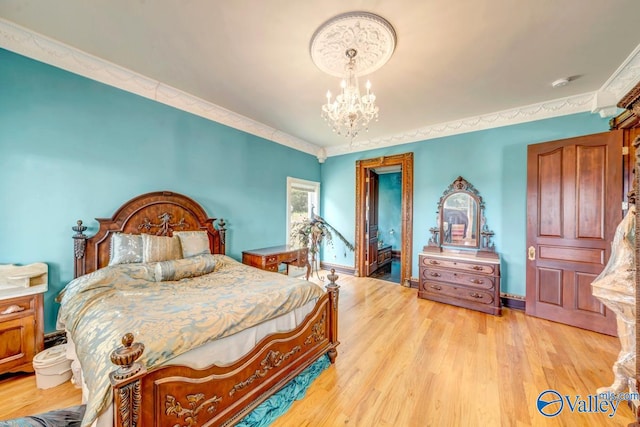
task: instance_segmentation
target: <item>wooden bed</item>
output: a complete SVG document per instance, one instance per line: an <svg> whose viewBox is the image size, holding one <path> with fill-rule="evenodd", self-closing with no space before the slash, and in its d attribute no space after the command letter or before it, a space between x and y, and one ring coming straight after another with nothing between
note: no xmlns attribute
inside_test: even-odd
<svg viewBox="0 0 640 427"><path fill-rule="evenodd" d="M116 365L110 376L114 399L114 426L200 426L204 425L233 426L258 405L279 390L289 381L326 353L334 363L337 354L338 336L338 301L339 287L334 281L338 278L332 270L325 293L300 325L290 332L273 334L262 339L252 351L230 365L224 366L210 365L203 369L194 369L187 366L161 366L148 369L137 361L144 351L144 344L135 342L135 337L128 332L122 339L123 345L111 353L111 360ZM225 223L223 219L208 218L203 208L193 200L183 195L165 191L143 194L123 204L110 219L97 219L100 229L90 238L84 233L87 229L80 220L74 228L75 278L109 265L110 237L116 232L170 235L175 231L206 230L209 236L211 253L225 254Z"/></svg>

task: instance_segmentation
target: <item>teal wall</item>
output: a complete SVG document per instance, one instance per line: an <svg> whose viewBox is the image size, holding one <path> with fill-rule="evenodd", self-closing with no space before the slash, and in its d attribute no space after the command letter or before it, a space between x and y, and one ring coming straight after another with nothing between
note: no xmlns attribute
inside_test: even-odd
<svg viewBox="0 0 640 427"><path fill-rule="evenodd" d="M401 250L401 226L402 178L401 173L387 173L379 175L378 214L378 228L381 239L385 245L391 244L393 250Z"/></svg>
<svg viewBox="0 0 640 427"><path fill-rule="evenodd" d="M609 122L595 114L582 113L573 115L446 137L328 158L322 168L322 196L323 217L350 239L355 237L355 161L359 160L410 152L414 153L414 189L412 277L417 277L418 254L431 236L427 229L435 225L437 203L444 190L460 175L473 184L485 201L487 224L495 233L494 240L497 250L502 256L502 292L525 296L526 197L527 145L548 141L607 131ZM354 266L354 252L347 252L345 257L342 249L337 247L333 250L325 248L323 261L348 266Z"/></svg>
<svg viewBox="0 0 640 427"><path fill-rule="evenodd" d="M45 331L54 331L58 306L53 299L73 276L72 227L78 219L83 219L92 234L97 228L96 217L110 217L122 203L142 193L160 190L168 190L185 194L201 203L211 217L223 217L228 223L227 254L239 260L243 250L285 243L286 234L286 176L320 181L320 165L315 157L176 109L78 76L0 49L0 263L24 264L42 261L49 265L49 290L45 295Z"/></svg>
<svg viewBox="0 0 640 427"><path fill-rule="evenodd" d="M52 299L73 276L71 227L81 218L89 227L88 234L97 231L96 217L109 217L124 201L147 191L168 190L183 193L200 202L211 216L225 218L229 226L227 253L239 260L242 250L284 243L285 237L286 176L321 182L322 215L348 238L353 241L355 210L355 160L408 152L414 152L414 223L412 276L417 276L417 255L429 237L428 229L435 224L436 205L442 192L459 174L474 184L486 202L487 225L496 232L495 243L503 259L502 292L525 295L526 179L526 145L608 130L608 121L590 112L328 158L321 166L315 157L129 93L78 76L0 49L0 256L0 263L47 262L50 270L49 290L45 296L45 331L54 331L58 305ZM353 267L353 254L336 241L334 248L323 248L323 261Z"/></svg>

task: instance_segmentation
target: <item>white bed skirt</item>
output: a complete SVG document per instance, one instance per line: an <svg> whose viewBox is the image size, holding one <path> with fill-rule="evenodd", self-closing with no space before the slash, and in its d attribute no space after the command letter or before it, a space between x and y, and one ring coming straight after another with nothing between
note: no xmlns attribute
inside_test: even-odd
<svg viewBox="0 0 640 427"><path fill-rule="evenodd" d="M228 365L236 361L252 350L261 339L270 334L278 332L287 332L297 327L314 308L317 302L315 299L289 313L283 315L232 335L208 343L182 354L163 363L162 366L173 365L183 365L195 368L204 368L213 364L220 366ZM94 427L113 427L113 405L110 405L106 411L101 414L93 424ZM67 349L67 358L72 360L72 363L79 363L75 351L75 345L67 333L68 344ZM80 372L80 378L75 378L76 384L82 383L83 404L87 401L89 394Z"/></svg>

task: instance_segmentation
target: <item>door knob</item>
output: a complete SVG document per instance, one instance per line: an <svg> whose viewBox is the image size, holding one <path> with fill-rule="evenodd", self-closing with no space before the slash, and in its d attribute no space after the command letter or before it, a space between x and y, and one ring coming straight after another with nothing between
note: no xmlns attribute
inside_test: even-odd
<svg viewBox="0 0 640 427"><path fill-rule="evenodd" d="M536 259L536 250L534 246L530 246L528 249L528 259L532 261Z"/></svg>

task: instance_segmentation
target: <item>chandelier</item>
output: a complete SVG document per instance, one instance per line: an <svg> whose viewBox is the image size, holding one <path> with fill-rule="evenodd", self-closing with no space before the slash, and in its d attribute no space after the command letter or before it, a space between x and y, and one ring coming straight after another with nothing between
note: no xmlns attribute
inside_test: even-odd
<svg viewBox="0 0 640 427"><path fill-rule="evenodd" d="M312 59L318 68L331 75L342 78L339 92L333 99L330 91L326 93L327 102L322 107L321 115L335 133L342 135L352 140L363 130L368 130L370 121L378 119L379 108L376 104L376 97L372 91L370 81L366 82L365 89L361 92L357 77L369 74L384 65L392 56L396 42L396 36L393 27L381 17L367 12L349 12L335 17L321 25L312 37L310 48Z"/></svg>
<svg viewBox="0 0 640 427"><path fill-rule="evenodd" d="M374 118L377 122L379 108L375 104L376 97L371 91L371 85L370 81L366 81L366 94L361 96L361 94L358 83L356 59L357 54L357 50L353 48L346 49L345 55L348 59L345 69L345 77L340 84L341 90L332 103L331 96L331 92L327 90L327 103L322 106L322 116L332 129L336 133L352 139L357 136L359 131L363 128L367 131L369 122Z"/></svg>

